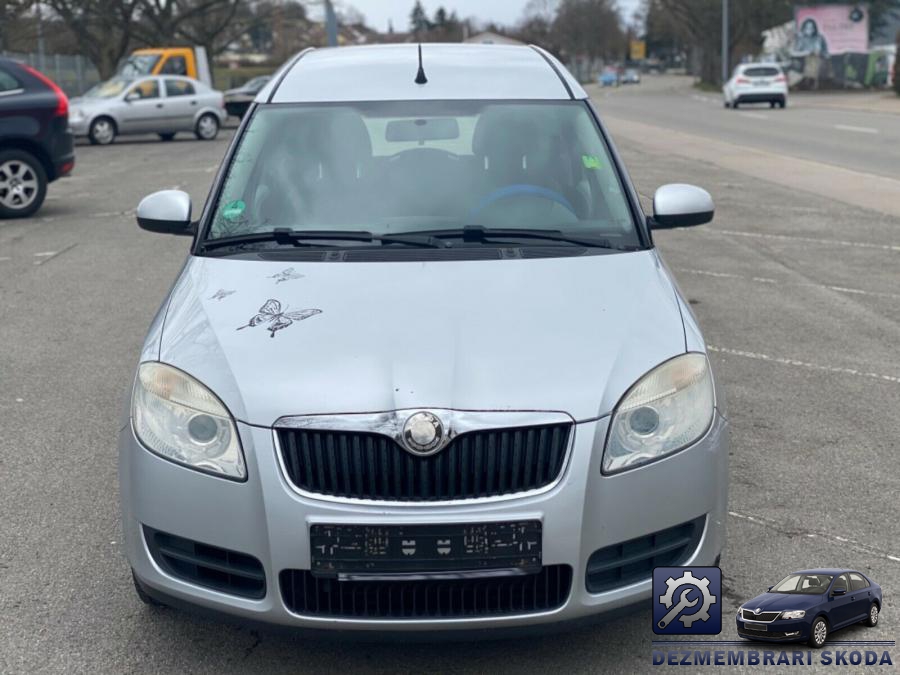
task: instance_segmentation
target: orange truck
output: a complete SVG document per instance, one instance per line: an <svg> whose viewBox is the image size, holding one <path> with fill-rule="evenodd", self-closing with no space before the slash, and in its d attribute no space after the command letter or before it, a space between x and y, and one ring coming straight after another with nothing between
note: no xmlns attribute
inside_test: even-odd
<svg viewBox="0 0 900 675"><path fill-rule="evenodd" d="M118 71L119 75L131 78L146 75L183 75L200 81L212 87L212 77L205 47L197 47L157 47L137 49L130 54L121 64Z"/></svg>

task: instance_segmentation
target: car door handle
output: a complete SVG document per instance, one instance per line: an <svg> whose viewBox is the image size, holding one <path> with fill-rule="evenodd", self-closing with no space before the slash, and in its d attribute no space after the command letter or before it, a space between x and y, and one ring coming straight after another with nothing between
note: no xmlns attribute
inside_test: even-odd
<svg viewBox="0 0 900 675"><path fill-rule="evenodd" d="M165 106L161 103L157 103L156 106L158 108L162 108Z"/></svg>
<svg viewBox="0 0 900 675"><path fill-rule="evenodd" d="M855 601L855 596L851 596L851 601Z"/></svg>
<svg viewBox="0 0 900 675"><path fill-rule="evenodd" d="M193 106L197 105L197 101L195 100L193 100L190 102Z"/></svg>

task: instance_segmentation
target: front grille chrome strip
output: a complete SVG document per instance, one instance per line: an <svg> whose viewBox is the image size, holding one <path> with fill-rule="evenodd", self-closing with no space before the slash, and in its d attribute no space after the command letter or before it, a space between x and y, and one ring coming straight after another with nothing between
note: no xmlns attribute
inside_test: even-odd
<svg viewBox="0 0 900 675"><path fill-rule="evenodd" d="M305 498L335 503L377 506L426 507L488 503L531 497L551 491L562 481L568 469L577 428L574 418L565 413L553 411L472 411L426 408L413 408L393 411L331 415L311 415L282 417L275 422L272 429L274 451L285 484L291 491ZM500 495L471 498L427 501L399 501L331 495L308 491L299 487L291 480L279 437L278 429L357 432L379 434L390 438L402 446L401 435L403 424L409 416L422 411L429 412L439 417L446 426L448 443L457 436L470 432L548 425L569 424L571 428L561 468L553 481L536 489Z"/></svg>

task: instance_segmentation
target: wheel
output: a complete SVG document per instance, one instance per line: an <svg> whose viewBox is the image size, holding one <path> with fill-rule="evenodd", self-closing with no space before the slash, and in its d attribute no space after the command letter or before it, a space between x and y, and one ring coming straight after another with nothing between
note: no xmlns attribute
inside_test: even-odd
<svg viewBox="0 0 900 675"><path fill-rule="evenodd" d="M8 150L0 152L0 218L26 217L35 213L40 207L46 195L48 181L45 169L37 158L30 153L20 150Z"/></svg>
<svg viewBox="0 0 900 675"><path fill-rule="evenodd" d="M864 624L870 627L874 627L877 625L879 616L879 609L877 604L873 602L870 607L868 617L865 621Z"/></svg>
<svg viewBox="0 0 900 675"><path fill-rule="evenodd" d="M724 102L724 108L729 109L731 106L730 102L726 100Z"/></svg>
<svg viewBox="0 0 900 675"><path fill-rule="evenodd" d="M203 140L212 140L216 138L219 130L219 121L217 117L210 113L205 113L197 121L195 129L195 134L198 139Z"/></svg>
<svg viewBox="0 0 900 675"><path fill-rule="evenodd" d="M92 144L97 145L106 145L110 144L114 141L117 134L117 129L115 123L111 118L105 117L99 117L92 122L89 129L89 139Z"/></svg>
<svg viewBox="0 0 900 675"><path fill-rule="evenodd" d="M161 140L166 142L169 141L173 140L176 134L172 132L168 132L166 133L160 133L158 134Z"/></svg>
<svg viewBox="0 0 900 675"><path fill-rule="evenodd" d="M733 109L737 110L739 107L739 103L736 99L731 105L732 109Z"/></svg>
<svg viewBox="0 0 900 675"><path fill-rule="evenodd" d="M778 103L774 101L771 101L770 104L770 108L773 109L778 105Z"/></svg>
<svg viewBox="0 0 900 675"><path fill-rule="evenodd" d="M786 100L781 100L779 103L779 108L783 109L786 108Z"/></svg>
<svg viewBox="0 0 900 675"><path fill-rule="evenodd" d="M149 606L156 607L164 607L164 605L147 594L135 575L132 569L132 577L135 590L136 593L141 602Z"/></svg>
<svg viewBox="0 0 900 675"><path fill-rule="evenodd" d="M814 622L811 629L808 644L814 648L820 648L824 645L828 635L828 626L826 620L822 617L818 617Z"/></svg>

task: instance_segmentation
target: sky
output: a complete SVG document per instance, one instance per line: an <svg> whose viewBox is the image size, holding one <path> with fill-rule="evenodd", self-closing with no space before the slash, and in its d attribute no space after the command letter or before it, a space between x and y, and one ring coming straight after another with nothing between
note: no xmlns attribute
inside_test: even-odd
<svg viewBox="0 0 900 675"><path fill-rule="evenodd" d="M492 21L500 24L513 25L520 19L527 0L421 0L427 12L431 17L439 6L444 6L448 12L455 10L460 18L475 17L485 22ZM383 31L387 29L388 21L392 19L395 30L400 31L408 30L409 16L415 0L344 0L336 3L353 6L365 16L368 24L375 29ZM641 0L617 0L625 17L629 18Z"/></svg>

